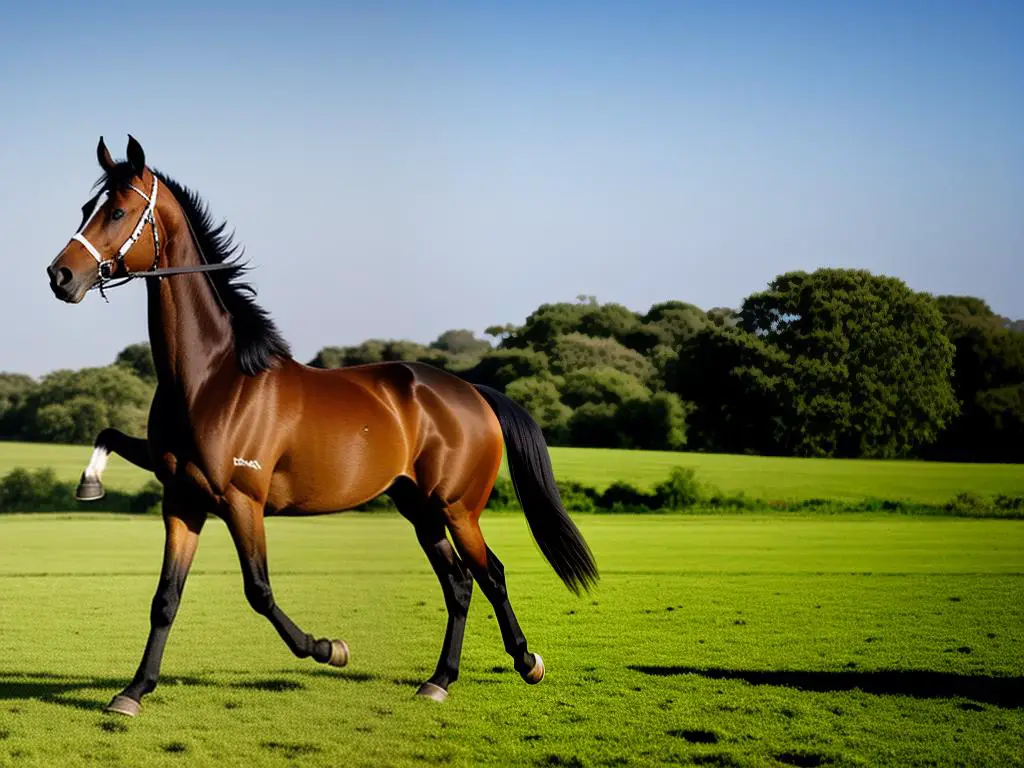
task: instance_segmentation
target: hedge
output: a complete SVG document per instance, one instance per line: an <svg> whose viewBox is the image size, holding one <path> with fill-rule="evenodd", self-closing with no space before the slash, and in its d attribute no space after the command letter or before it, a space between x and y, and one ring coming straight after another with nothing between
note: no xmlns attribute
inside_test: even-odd
<svg viewBox="0 0 1024 768"><path fill-rule="evenodd" d="M619 480L601 492L573 481L558 483L563 505L571 514L663 514L682 511L690 513L741 512L761 512L770 511L823 514L887 512L899 514L1024 519L1024 497L1001 495L988 498L968 493L960 493L948 503L940 505L891 500L868 499L853 501L810 499L797 501L752 499L742 494L727 494L697 481L693 469L675 467L666 479L648 491ZM137 493L108 490L104 498L94 502L79 502L74 497L75 484L58 480L52 468L29 470L18 467L0 479L0 513L98 511L140 514L159 513L163 491L160 484L153 478ZM490 495L488 507L499 510L520 510L511 480L499 476ZM388 497L382 496L358 507L356 511L392 511L396 508Z"/></svg>

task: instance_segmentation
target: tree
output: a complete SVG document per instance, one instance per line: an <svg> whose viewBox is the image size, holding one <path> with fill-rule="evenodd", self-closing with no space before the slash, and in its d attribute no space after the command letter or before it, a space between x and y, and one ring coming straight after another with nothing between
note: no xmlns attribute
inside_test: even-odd
<svg viewBox="0 0 1024 768"><path fill-rule="evenodd" d="M694 305L679 301L671 301L657 304L652 307L643 318L645 323L653 325L661 329L667 337L667 343L676 348L680 346L699 332L710 325L711 321L705 312Z"/></svg>
<svg viewBox="0 0 1024 768"><path fill-rule="evenodd" d="M464 378L470 382L487 385L503 391L511 383L520 378L550 374L548 356L542 352L527 348L525 349L497 349L490 352L482 358L476 366L460 374Z"/></svg>
<svg viewBox="0 0 1024 768"><path fill-rule="evenodd" d="M642 382L646 382L652 379L655 373L654 365L641 354L626 347L615 339L609 338L592 338L576 332L559 337L554 341L551 356L551 370L559 375L584 368L609 367L633 376Z"/></svg>
<svg viewBox="0 0 1024 768"><path fill-rule="evenodd" d="M1 372L0 377L0 437L14 437L21 433L21 425L19 419L20 410L24 400L37 386L35 380L24 374Z"/></svg>
<svg viewBox="0 0 1024 768"><path fill-rule="evenodd" d="M666 375L666 387L697 406L690 418L690 441L704 450L814 456L898 457L917 454L937 437L958 411L950 382L953 349L945 336L938 306L932 297L912 291L896 278L877 277L865 271L824 269L811 274L796 272L778 276L767 289L744 300L739 327L711 325L686 342Z"/></svg>
<svg viewBox="0 0 1024 768"><path fill-rule="evenodd" d="M479 357L491 350L491 344L485 340L476 338L472 331L463 329L445 331L435 341L430 344L431 348L443 351L452 355L462 355Z"/></svg>
<svg viewBox="0 0 1024 768"><path fill-rule="evenodd" d="M142 342L130 345L122 350L116 357L115 364L123 366L127 368L140 378L146 381L155 382L157 378L157 374L149 342Z"/></svg>
<svg viewBox="0 0 1024 768"><path fill-rule="evenodd" d="M147 416L154 390L153 384L142 380L122 364L101 368L88 368L77 371L60 370L43 377L39 384L24 400L19 409L20 438L31 440L43 440L73 443L91 443L100 429L109 425L135 435L145 434Z"/></svg>
<svg viewBox="0 0 1024 768"><path fill-rule="evenodd" d="M493 325L486 328L484 332L486 335L494 337L498 339L500 344L503 344L505 340L513 335L519 330L519 326L511 324L504 324L500 325Z"/></svg>
<svg viewBox="0 0 1024 768"><path fill-rule="evenodd" d="M581 447L606 447L613 448L622 447L616 405L609 403L597 403L591 402L584 404L574 411L568 425L570 445Z"/></svg>
<svg viewBox="0 0 1024 768"><path fill-rule="evenodd" d="M960 414L926 454L932 458L979 461L1021 461L1024 450L1018 438L1022 413L1019 394L1024 384L1024 335L1010 330L1005 319L995 314L983 299L965 296L941 296L936 299L945 323L945 332L955 348L953 381L956 397L963 407Z"/></svg>
<svg viewBox="0 0 1024 768"><path fill-rule="evenodd" d="M668 363L665 376L667 388L695 406L688 420L688 443L691 448L708 452L774 454L784 452L785 425L792 420L793 382L789 372L787 355L753 334L738 328L709 326L684 343L677 358Z"/></svg>
<svg viewBox="0 0 1024 768"><path fill-rule="evenodd" d="M330 346L322 348L308 364L313 367L324 368L336 368L388 361L424 362L442 368L447 368L451 360L450 356L442 350L427 347L412 341L371 339L354 346Z"/></svg>
<svg viewBox="0 0 1024 768"><path fill-rule="evenodd" d="M541 427L548 442L557 445L565 439L569 421L573 410L562 402L555 380L549 377L529 376L510 382L506 389L506 395L526 409Z"/></svg>
<svg viewBox="0 0 1024 768"><path fill-rule="evenodd" d="M582 312L578 325L574 330L588 336L599 338L612 338L622 341L636 329L641 323L639 316L635 313L622 305L613 303L599 304L595 302Z"/></svg>
<svg viewBox="0 0 1024 768"><path fill-rule="evenodd" d="M556 339L564 335L577 332L583 317L591 304L578 303L574 304L562 302L542 305L528 316L524 324L502 341L502 347L519 349L532 348L546 353L551 351Z"/></svg>
<svg viewBox="0 0 1024 768"><path fill-rule="evenodd" d="M573 409L587 403L609 403L618 406L629 400L647 400L652 393L636 377L607 366L582 368L566 374L560 387L561 400Z"/></svg>
<svg viewBox="0 0 1024 768"><path fill-rule="evenodd" d="M683 403L676 394L668 392L659 392L648 398L631 399L622 404L616 415L624 446L652 450L681 450L687 445L687 414L693 407Z"/></svg>
<svg viewBox="0 0 1024 768"><path fill-rule="evenodd" d="M655 323L638 323L633 329L621 336L619 340L626 346L645 355L651 354L653 350L659 347L670 347L676 339L668 329Z"/></svg>
<svg viewBox="0 0 1024 768"><path fill-rule="evenodd" d="M1018 385L984 390L977 395L973 405L971 437L975 438L970 458L975 461L994 461L1024 463L1024 383Z"/></svg>
<svg viewBox="0 0 1024 768"><path fill-rule="evenodd" d="M308 364L312 367L324 369L330 369L343 367L345 358L345 348L336 346L330 346L320 349L314 357Z"/></svg>
<svg viewBox="0 0 1024 768"><path fill-rule="evenodd" d="M739 312L727 307L716 307L707 311L706 315L709 321L717 326L729 328L736 327L740 324L741 318Z"/></svg>
<svg viewBox="0 0 1024 768"><path fill-rule="evenodd" d="M910 290L902 281L861 270L822 269L813 273L793 272L778 276L765 291L748 297L743 303L741 327L786 355L786 372L792 381L793 401L780 447L786 452L804 455L897 457L913 455L936 438L958 411L951 383L953 348L943 332L944 324L937 302L931 296Z"/></svg>

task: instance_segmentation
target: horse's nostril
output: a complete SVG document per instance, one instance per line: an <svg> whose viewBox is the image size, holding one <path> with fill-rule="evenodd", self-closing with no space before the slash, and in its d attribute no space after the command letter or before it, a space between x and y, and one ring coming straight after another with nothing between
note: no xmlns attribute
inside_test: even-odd
<svg viewBox="0 0 1024 768"><path fill-rule="evenodd" d="M72 271L66 267L61 267L57 272L55 276L55 282L58 287L63 287L72 281L73 277Z"/></svg>

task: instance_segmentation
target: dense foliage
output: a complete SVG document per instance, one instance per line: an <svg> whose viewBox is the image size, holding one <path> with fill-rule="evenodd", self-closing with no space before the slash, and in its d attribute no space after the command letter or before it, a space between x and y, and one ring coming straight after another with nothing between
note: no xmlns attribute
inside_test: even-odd
<svg viewBox="0 0 1024 768"><path fill-rule="evenodd" d="M1024 322L999 317L979 298L916 293L900 280L859 270L823 269L782 274L735 309L716 307L706 311L682 301L664 301L641 313L590 296L540 306L519 325L495 325L485 330L492 343L465 329L448 330L428 345L406 340L371 339L356 345L321 348L309 365L327 368L386 361L421 361L504 391L534 414L551 444L807 456L894 457L1024 462ZM53 372L39 381L17 374L0 374L0 438L86 443L105 425L142 435L156 375L148 344L135 344L121 351L112 367Z"/></svg>

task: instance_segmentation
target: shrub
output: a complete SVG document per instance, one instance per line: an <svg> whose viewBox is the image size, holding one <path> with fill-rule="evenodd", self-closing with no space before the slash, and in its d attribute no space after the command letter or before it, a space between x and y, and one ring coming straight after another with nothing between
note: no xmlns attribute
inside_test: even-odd
<svg viewBox="0 0 1024 768"><path fill-rule="evenodd" d="M0 512L37 512L69 509L74 507L73 489L69 483L60 483L53 468L30 470L19 467L10 471L0 482Z"/></svg>
<svg viewBox="0 0 1024 768"><path fill-rule="evenodd" d="M624 481L615 481L599 497L599 507L603 510L607 510L621 512L630 511L647 512L651 510L660 508L659 500L656 494L638 489L634 486Z"/></svg>
<svg viewBox="0 0 1024 768"><path fill-rule="evenodd" d="M391 498L384 493L354 508L353 511L363 512L386 511L396 511L397 509Z"/></svg>
<svg viewBox="0 0 1024 768"><path fill-rule="evenodd" d="M508 510L519 508L519 503L512 483L512 481L500 475L496 480L487 503L487 507L494 509Z"/></svg>
<svg viewBox="0 0 1024 768"><path fill-rule="evenodd" d="M702 500L702 493L693 468L673 467L667 480L662 482L655 486L654 494L659 506L670 509L685 509L693 506Z"/></svg>
<svg viewBox="0 0 1024 768"><path fill-rule="evenodd" d="M128 511L136 514L153 513L162 513L163 485L155 479L150 479L140 491L130 497L128 501Z"/></svg>
<svg viewBox="0 0 1024 768"><path fill-rule="evenodd" d="M946 506L947 511L955 515L962 516L977 516L985 511L987 505L983 499L974 493L962 492L954 497Z"/></svg>
<svg viewBox="0 0 1024 768"><path fill-rule="evenodd" d="M598 510L599 495L596 490L574 481L569 481L558 484L560 494L564 508L571 513L592 513Z"/></svg>

